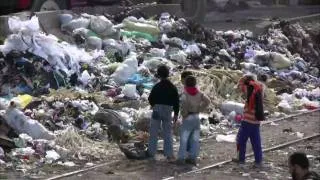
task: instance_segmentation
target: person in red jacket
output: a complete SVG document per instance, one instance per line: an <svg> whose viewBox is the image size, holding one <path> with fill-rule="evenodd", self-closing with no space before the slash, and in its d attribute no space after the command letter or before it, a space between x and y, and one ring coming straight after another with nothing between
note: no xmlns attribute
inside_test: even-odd
<svg viewBox="0 0 320 180"><path fill-rule="evenodd" d="M263 102L263 89L260 83L251 76L245 76L240 80L239 84L241 89L246 96L246 101L245 103L243 119L240 126L237 138L237 147L239 154L238 160L240 164L245 163L246 145L249 138L251 142L254 153L255 163L257 166L261 166L262 160L262 152L260 132L260 122L265 119L264 115Z"/></svg>

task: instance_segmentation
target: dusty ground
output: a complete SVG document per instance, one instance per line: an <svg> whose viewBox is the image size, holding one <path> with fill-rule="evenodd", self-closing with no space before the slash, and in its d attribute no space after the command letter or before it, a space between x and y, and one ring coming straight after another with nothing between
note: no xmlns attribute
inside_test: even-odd
<svg viewBox="0 0 320 180"><path fill-rule="evenodd" d="M255 169L251 167L253 159L250 159L251 163L249 162L244 168L240 168L237 164L233 163L226 164L217 168L209 170L200 173L189 175L185 175L176 179L192 180L190 179L201 179L205 180L210 179L220 179L225 180L234 179L238 180L243 179L267 179L280 180L291 179L288 168L287 161L290 154L294 152L302 152L306 153L308 157L311 164L311 170L317 172L319 175L320 171L320 138L314 138L316 139L309 140L296 144L290 146L285 148L269 152L264 154L265 163L264 168L260 169Z"/></svg>
<svg viewBox="0 0 320 180"><path fill-rule="evenodd" d="M162 179L162 178L180 174L193 169L191 166L179 166L167 163L161 155L159 155L156 162L144 161L133 161L125 159L122 161L109 166L107 166L69 177L64 179L86 179L94 177L94 179L142 179ZM263 147L269 147L273 145L287 142L292 140L299 139L296 132L304 133L304 136L308 136L318 132L320 132L319 120L320 112L310 114L277 122L278 125L264 125L261 130L263 141ZM200 167L226 160L235 156L234 143L227 143L223 142L219 143L214 139L210 139L202 142L201 145L201 156ZM283 168L283 166L278 163L273 163L274 160L279 158L276 157L272 159L273 155L268 156L269 152L265 157L266 164L268 165L272 164L276 168ZM237 174L233 174L233 170L230 174L222 174L218 171L217 177L221 178L225 177L227 179L234 179L233 176L238 176ZM319 144L312 141L309 145L315 148L311 150L319 151ZM198 178L196 175L188 178L194 179ZM248 145L248 152L251 152L251 146ZM287 130L292 132L283 132ZM248 177L243 177L244 179L248 179ZM300 147L298 143L297 147ZM268 172L267 168L266 172Z"/></svg>

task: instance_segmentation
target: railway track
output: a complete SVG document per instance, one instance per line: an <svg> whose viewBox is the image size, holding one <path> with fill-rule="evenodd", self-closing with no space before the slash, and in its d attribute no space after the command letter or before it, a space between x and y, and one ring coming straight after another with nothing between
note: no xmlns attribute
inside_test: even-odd
<svg viewBox="0 0 320 180"><path fill-rule="evenodd" d="M296 124L300 127L298 124L299 120L305 126L301 126L302 133L306 134L306 136L302 138L298 138L295 136L287 136L291 138L280 139L282 140L273 139L272 133L270 137L274 141L278 141L270 144L263 149L264 152L268 152L302 142L306 140L316 138L320 136L320 133L307 133L311 127L315 128L315 132L320 132L316 130L319 128L314 126L319 123L319 119L320 109L312 111L304 112L293 115L264 122L262 125L262 130L268 131L277 129L277 126L271 125L283 121L283 123L290 122L290 124ZM92 173L99 172L110 172L117 172L117 176L126 176L130 177L132 173L136 174L145 175L144 172L154 168L155 167L151 167L149 163L145 161L131 161L121 160L112 162L104 163L88 168L86 168L55 176L47 179L48 180L52 180L68 178L69 179L73 177L74 179L78 179L77 175L81 174L84 179L87 175L92 177ZM214 168L231 162L231 157L226 156L221 159L207 160L211 161L204 166L196 170L176 169L176 166L165 162L160 162L160 166L161 165L165 166L165 169L171 172L162 172L166 174L171 174L173 175L164 179L173 179L179 175L185 175L199 172ZM204 151L210 150L212 143L215 148L219 146L219 145L213 143L215 140L213 136L206 138L201 140ZM163 177L158 177L148 174L146 175L157 179L162 179ZM281 126L278 132L281 132L283 127ZM247 156L249 157L253 155L251 152ZM291 125L284 125L284 127L288 127ZM107 174L106 177L110 177ZM233 144L230 146L233 147Z"/></svg>
<svg viewBox="0 0 320 180"><path fill-rule="evenodd" d="M275 150L279 149L295 144L299 143L303 141L313 139L319 137L320 137L320 133L315 133L315 134L304 138L295 140L281 144L277 145L267 148L263 149L263 153L266 153ZM215 168L222 165L232 162L232 159L229 159L224 161L216 163L203 167L202 168L190 171L180 174L178 175L181 176L194 173L199 173L199 172ZM176 178L173 176L167 178L163 178L163 180L170 180ZM251 153L247 155L245 156L247 157L251 157L255 154Z"/></svg>

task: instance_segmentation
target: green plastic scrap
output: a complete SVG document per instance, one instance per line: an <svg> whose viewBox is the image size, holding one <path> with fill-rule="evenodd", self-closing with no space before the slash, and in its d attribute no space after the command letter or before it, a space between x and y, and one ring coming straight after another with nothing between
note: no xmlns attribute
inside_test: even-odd
<svg viewBox="0 0 320 180"><path fill-rule="evenodd" d="M154 42L157 41L157 38L151 35L151 34L135 31L127 31L123 30L122 32L121 30L121 35L124 36L131 38L143 38L149 40L150 42Z"/></svg>

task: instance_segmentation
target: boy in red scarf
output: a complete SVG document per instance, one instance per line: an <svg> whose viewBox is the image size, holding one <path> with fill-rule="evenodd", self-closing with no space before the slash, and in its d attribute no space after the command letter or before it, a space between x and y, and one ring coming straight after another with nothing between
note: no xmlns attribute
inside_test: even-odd
<svg viewBox="0 0 320 180"><path fill-rule="evenodd" d="M239 84L242 91L246 96L246 101L244 109L244 118L241 123L238 134L237 141L237 148L239 152L239 163L241 164L245 163L246 144L249 137L254 152L255 162L255 166L261 166L262 160L262 150L261 146L260 127L260 121L264 120L263 99L263 88L260 82L255 81L252 76L245 76L240 80Z"/></svg>
<svg viewBox="0 0 320 180"><path fill-rule="evenodd" d="M200 91L198 89L196 86L196 78L193 76L188 76L185 80L185 86L184 91L181 98L181 112L182 120L182 124L180 128L180 145L178 155L178 163L181 164L185 163L186 158L187 154L187 150L188 142L190 147L189 152L189 159L190 157L189 163L194 164L192 165L197 165L196 160L199 153L200 145L199 146L200 132L200 122L199 113L205 110L209 106L210 102L209 98Z"/></svg>

